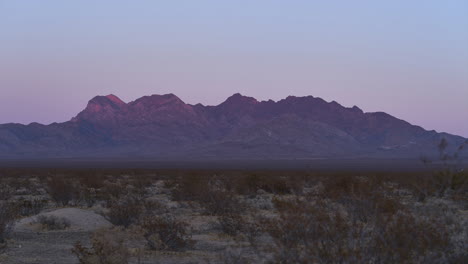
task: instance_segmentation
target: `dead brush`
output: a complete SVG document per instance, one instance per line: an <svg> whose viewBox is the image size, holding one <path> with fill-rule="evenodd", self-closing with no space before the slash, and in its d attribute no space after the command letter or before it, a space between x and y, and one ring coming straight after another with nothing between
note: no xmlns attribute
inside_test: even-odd
<svg viewBox="0 0 468 264"><path fill-rule="evenodd" d="M207 191L209 185L210 177L206 175L190 174L189 175L181 176L170 180L166 180L166 184L168 187L172 187L171 191L172 195L172 199L176 201L190 201L199 200L201 195Z"/></svg>
<svg viewBox="0 0 468 264"><path fill-rule="evenodd" d="M49 201L42 199L34 199L32 200L19 200L15 203L18 209L18 211L19 215L24 216L38 215L47 205Z"/></svg>
<svg viewBox="0 0 468 264"><path fill-rule="evenodd" d="M434 163L437 165L438 169L431 169L432 173L422 176L418 182L412 180L406 181L406 186L412 190L419 201L423 202L428 197L451 197L458 198L463 197L468 198L468 174L461 165L460 155L468 145L468 140L462 144L452 153L448 153L448 149L449 145L446 139L442 139L438 145L439 156L438 161L435 162L428 158L422 156L421 161L428 167Z"/></svg>
<svg viewBox="0 0 468 264"><path fill-rule="evenodd" d="M114 200L110 202L109 211L104 215L112 224L125 227L126 228L133 224L137 223L140 217L144 210L143 204L143 200L137 197L129 195L119 200Z"/></svg>
<svg viewBox="0 0 468 264"><path fill-rule="evenodd" d="M296 200L292 202L285 202L278 207L279 213L279 218L265 219L262 225L265 231L273 238L274 244L272 249L274 257L272 263L338 263L342 260L348 263L359 263L359 259L362 253L356 248L352 247L348 240L348 236L350 236L350 226L344 215L338 211L331 213L327 205L321 202L311 203ZM360 243L363 241L356 241L356 242ZM346 255L342 254L347 251Z"/></svg>
<svg viewBox="0 0 468 264"><path fill-rule="evenodd" d="M118 200L114 200L109 202L109 209L105 216L112 224L120 226L127 228L133 224L139 223L144 217L156 215L166 213L168 209L164 205L157 201L146 200L141 197L133 195L128 195Z"/></svg>
<svg viewBox="0 0 468 264"><path fill-rule="evenodd" d="M164 215L148 217L142 220L141 227L143 230L144 238L146 239L148 247L153 250L183 251L184 250L191 247L193 244L188 223L177 219L170 215Z"/></svg>
<svg viewBox="0 0 468 264"><path fill-rule="evenodd" d="M325 179L323 184L325 188L319 198L324 199L328 199L344 206L349 209L349 214L352 218L362 222L366 222L370 221L380 214L394 214L400 210L405 210L405 207L395 198L391 197L383 179L378 177L364 176L366 177L346 176L333 176Z"/></svg>
<svg viewBox="0 0 468 264"><path fill-rule="evenodd" d="M75 203L79 200L80 194L80 188L78 184L73 180L62 175L56 175L50 176L47 180L46 185L47 183L47 189L48 193L55 202L61 206L65 206L73 202Z"/></svg>
<svg viewBox="0 0 468 264"><path fill-rule="evenodd" d="M358 196L343 202L341 195L331 195L337 199L299 200L287 201L276 199L274 201L280 217L263 220L264 231L272 237L274 242L273 250L274 258L273 263L425 263L433 261L437 263L443 263L450 259L461 259L455 252L455 246L450 240L449 230L439 217L419 216L396 200L377 195ZM349 194L349 190L354 189L346 187L344 192Z"/></svg>
<svg viewBox="0 0 468 264"><path fill-rule="evenodd" d="M240 214L235 213L231 213L227 214L219 215L218 220L222 231L226 234L234 237L246 231L246 227L247 223L246 222Z"/></svg>
<svg viewBox="0 0 468 264"><path fill-rule="evenodd" d="M17 214L17 207L14 205L10 203L2 201L0 201L0 248L6 246L6 239L10 234L14 225L14 219L16 218Z"/></svg>
<svg viewBox="0 0 468 264"><path fill-rule="evenodd" d="M244 203L240 201L238 197L234 193L226 191L209 188L208 190L201 194L197 201L205 208L205 213L209 215L219 215L234 214L239 214L245 211L246 207Z"/></svg>
<svg viewBox="0 0 468 264"><path fill-rule="evenodd" d="M129 183L133 186L138 189L143 190L151 186L157 179L157 177L152 175L142 174L144 175L134 175L130 178Z"/></svg>
<svg viewBox="0 0 468 264"><path fill-rule="evenodd" d="M422 260L421 263L436 262L446 262L448 255L453 254L453 246L451 245L449 233L445 226L436 219L424 219L416 217L410 213L398 212L397 214L384 217L374 228L373 246L374 256L378 263L414 263Z"/></svg>
<svg viewBox="0 0 468 264"><path fill-rule="evenodd" d="M13 195L14 190L8 184L3 178L1 182L0 180L0 201L6 201L10 199Z"/></svg>
<svg viewBox="0 0 468 264"><path fill-rule="evenodd" d="M71 224L69 220L65 218L52 215L40 215L36 217L35 222L41 225L44 230L63 230L71 226Z"/></svg>
<svg viewBox="0 0 468 264"><path fill-rule="evenodd" d="M124 245L125 239L118 231L108 230L94 232L91 238L91 248L84 247L79 241L75 244L71 252L77 257L80 264L128 264L130 257L129 249Z"/></svg>
<svg viewBox="0 0 468 264"><path fill-rule="evenodd" d="M112 181L106 180L103 187L98 192L98 199L103 200L109 202L121 199L123 197L128 196L132 196L141 198L146 195L146 188L138 188L132 185L132 181L128 179L122 177L121 179L115 179Z"/></svg>
<svg viewBox="0 0 468 264"><path fill-rule="evenodd" d="M291 176L269 175L259 174L250 174L238 176L233 182L236 193L247 195L256 195L260 189L265 191L269 193L281 195L283 194L300 193L302 192L302 178Z"/></svg>
<svg viewBox="0 0 468 264"><path fill-rule="evenodd" d="M227 190L225 182L216 176L196 175L188 175L186 176L180 177L173 183L172 196L174 200L181 201L198 202L205 210L205 214L212 215L221 215L236 211L241 212L245 210L245 206L238 198L234 192Z"/></svg>
<svg viewBox="0 0 468 264"><path fill-rule="evenodd" d="M87 188L98 189L104 187L106 178L108 178L102 173L83 173L77 177L80 184L81 185Z"/></svg>

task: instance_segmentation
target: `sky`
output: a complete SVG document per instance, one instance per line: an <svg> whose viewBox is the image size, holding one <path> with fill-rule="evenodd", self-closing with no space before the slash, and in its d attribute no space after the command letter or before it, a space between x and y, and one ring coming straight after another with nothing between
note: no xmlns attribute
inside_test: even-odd
<svg viewBox="0 0 468 264"><path fill-rule="evenodd" d="M366 112L383 111L429 130L443 131L468 137L468 0L444 0L341 1L283 0L244 0L228 1L210 0L132 1L106 0L54 1L0 0L0 123L61 122L69 120L85 107L89 99L97 95L115 94L127 103L144 95L174 93L184 101L193 104L217 105L236 92L263 100L279 100L290 95L300 96L311 95L330 101L336 101L347 107L358 106Z"/></svg>

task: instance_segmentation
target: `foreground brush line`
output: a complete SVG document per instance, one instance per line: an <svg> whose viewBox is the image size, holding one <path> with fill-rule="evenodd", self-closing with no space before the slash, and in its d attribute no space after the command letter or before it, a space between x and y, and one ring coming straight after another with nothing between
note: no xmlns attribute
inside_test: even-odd
<svg viewBox="0 0 468 264"><path fill-rule="evenodd" d="M435 263L467 263L468 256L468 174L461 170L448 170L443 172L381 173L278 171L176 170L92 170L2 169L0 173L0 263L7 263L149 263Z"/></svg>

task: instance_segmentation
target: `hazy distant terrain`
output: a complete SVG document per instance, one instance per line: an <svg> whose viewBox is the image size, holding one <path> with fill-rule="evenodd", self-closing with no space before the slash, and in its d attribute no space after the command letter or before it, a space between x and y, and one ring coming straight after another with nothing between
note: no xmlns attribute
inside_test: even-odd
<svg viewBox="0 0 468 264"><path fill-rule="evenodd" d="M0 125L0 157L4 159L11 158L21 159L76 158L129 158L136 160L147 158L177 160L250 159L269 160L280 159L345 158L418 158L423 155L436 155L436 147L441 138L445 138L449 144L449 150L461 145L465 139L458 136L426 130L382 112L365 113L357 107L347 108L335 102L327 102L319 98L291 96L277 102L271 101L258 101L253 98L235 94L219 105L215 106L194 105L186 104L173 94L145 96L129 103L124 102L114 95L98 96L90 100L86 108L70 121L45 125L34 123L28 125L14 124Z"/></svg>

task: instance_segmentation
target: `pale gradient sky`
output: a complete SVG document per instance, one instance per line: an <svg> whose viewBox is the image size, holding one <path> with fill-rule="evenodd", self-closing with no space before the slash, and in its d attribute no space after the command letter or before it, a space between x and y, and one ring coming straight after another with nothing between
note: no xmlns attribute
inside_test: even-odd
<svg viewBox="0 0 468 264"><path fill-rule="evenodd" d="M237 92L264 100L269 99L278 100L290 95L313 95L329 101L335 100L345 106L359 105L365 112L384 111L425 128L448 132L468 137L468 1L446 0L338 1L286 0L238 0L234 1L204 0L132 1L104 0L54 1L0 0L0 123L13 122L28 123L34 121L44 123L67 121L84 108L88 100L97 95L115 94L127 102L144 95L174 93L187 103L217 104Z"/></svg>

